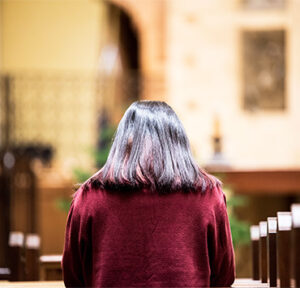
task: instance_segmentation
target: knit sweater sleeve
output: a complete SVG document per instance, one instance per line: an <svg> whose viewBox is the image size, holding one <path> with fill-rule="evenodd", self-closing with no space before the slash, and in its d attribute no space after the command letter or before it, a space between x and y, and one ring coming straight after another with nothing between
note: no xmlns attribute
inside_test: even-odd
<svg viewBox="0 0 300 288"><path fill-rule="evenodd" d="M210 281L210 287L227 287L231 286L234 281L235 277L235 267L234 252L233 247L230 226L226 206L226 198L223 192L219 186L216 190L216 202L213 209L212 214L213 219L208 229L208 243L210 263L211 272Z"/></svg>
<svg viewBox="0 0 300 288"><path fill-rule="evenodd" d="M63 279L66 287L85 287L87 283L89 264L87 264L91 261L87 261L90 255L90 247L88 239L89 227L89 222L88 217L85 212L82 208L81 198L78 192L76 197L73 200L69 211L66 228L65 235L65 241L62 261Z"/></svg>

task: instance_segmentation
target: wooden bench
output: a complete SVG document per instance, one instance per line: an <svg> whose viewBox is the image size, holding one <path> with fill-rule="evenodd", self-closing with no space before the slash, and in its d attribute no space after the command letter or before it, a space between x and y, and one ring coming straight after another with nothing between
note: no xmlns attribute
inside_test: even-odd
<svg viewBox="0 0 300 288"><path fill-rule="evenodd" d="M292 216L292 239L291 243L292 253L291 255L292 259L292 282L291 284L295 287L300 287L300 204L293 204L291 208Z"/></svg>
<svg viewBox="0 0 300 288"><path fill-rule="evenodd" d="M6 288L15 287L39 287L37 288L47 287L56 288L60 288L65 287L63 281L23 281L14 282L4 281L0 281L0 287L3 288L8 287Z"/></svg>
<svg viewBox="0 0 300 288"><path fill-rule="evenodd" d="M32 281L39 280L39 259L40 241L40 237L36 234L27 234L25 237L22 232L16 231L11 231L9 237L9 272L10 270L9 280L14 281Z"/></svg>
<svg viewBox="0 0 300 288"><path fill-rule="evenodd" d="M252 245L252 280L244 280L241 282L236 282L237 285L246 286L248 287L257 285L266 284L271 287L300 287L300 204L293 204L291 207L291 212L278 212L276 217L268 217L267 221L261 221L258 226L251 226L250 230Z"/></svg>
<svg viewBox="0 0 300 288"><path fill-rule="evenodd" d="M32 287L32 288L36 287L40 288L44 287L59 288L65 287L63 281L46 281L24 282L20 281L18 282L0 281L0 287L8 287L6 288L15 287ZM247 288L260 287L265 288L263 287L268 287L267 283L262 284L260 281L254 281L250 279L236 279L236 280L231 287L236 288Z"/></svg>
<svg viewBox="0 0 300 288"><path fill-rule="evenodd" d="M62 255L44 255L40 257L40 276L41 274L40 280L45 281L53 281L62 280L62 270L61 265Z"/></svg>
<svg viewBox="0 0 300 288"><path fill-rule="evenodd" d="M291 212L278 212L277 215L278 224L277 241L277 258L279 285L281 287L288 287L292 284L290 282L291 276L291 254L289 248L291 244L291 239L292 219Z"/></svg>

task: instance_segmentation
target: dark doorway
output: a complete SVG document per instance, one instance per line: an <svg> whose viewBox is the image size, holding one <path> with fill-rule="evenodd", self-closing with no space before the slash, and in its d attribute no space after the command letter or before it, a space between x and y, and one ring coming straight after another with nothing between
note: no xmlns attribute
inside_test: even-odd
<svg viewBox="0 0 300 288"><path fill-rule="evenodd" d="M115 104L127 108L130 103L139 99L141 91L140 62L140 49L138 33L137 29L129 14L127 14L124 10L113 4L108 4L108 34L108 43L112 43L116 47L118 60L117 90Z"/></svg>

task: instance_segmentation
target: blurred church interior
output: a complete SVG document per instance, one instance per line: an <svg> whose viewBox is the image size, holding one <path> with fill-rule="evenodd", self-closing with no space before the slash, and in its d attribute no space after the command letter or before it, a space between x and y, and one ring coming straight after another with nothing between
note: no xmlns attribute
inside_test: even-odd
<svg viewBox="0 0 300 288"><path fill-rule="evenodd" d="M181 119L190 139L193 153L200 165L221 178L228 199L243 199L241 204L229 208L232 214L248 227L270 216L275 216L277 211L288 211L292 203L300 202L300 115L297 110L300 105L300 0L188 0L145 0L1 0L0 5L0 253L0 267L9 267L8 247L11 231L38 235L39 256L58 256L62 253L68 205L76 183L80 183L85 175L91 175L102 166L115 127L130 103L137 100L163 100L172 106ZM241 242L237 236L235 245L238 277L250 277L251 269L249 261L245 261L250 254L250 237L246 235ZM53 277L59 277L59 271L54 272Z"/></svg>

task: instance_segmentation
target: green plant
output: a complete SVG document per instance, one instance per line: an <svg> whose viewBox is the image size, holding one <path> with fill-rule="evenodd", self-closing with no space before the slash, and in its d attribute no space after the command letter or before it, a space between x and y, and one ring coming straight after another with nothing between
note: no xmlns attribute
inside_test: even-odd
<svg viewBox="0 0 300 288"><path fill-rule="evenodd" d="M250 226L248 222L240 220L237 216L235 212L235 208L242 207L246 205L248 200L246 196L234 195L231 189L226 188L223 190L226 190L228 197L227 203L228 213L230 224L232 236L233 244L236 248L237 245L244 244L248 244L250 241L250 231L249 233Z"/></svg>

